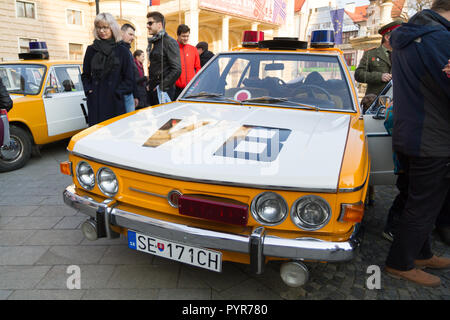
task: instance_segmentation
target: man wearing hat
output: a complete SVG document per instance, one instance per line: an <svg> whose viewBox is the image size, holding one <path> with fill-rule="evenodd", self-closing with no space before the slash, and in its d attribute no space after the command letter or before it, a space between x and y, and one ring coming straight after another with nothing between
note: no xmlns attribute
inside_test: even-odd
<svg viewBox="0 0 450 320"><path fill-rule="evenodd" d="M382 44L377 48L372 49L365 52L355 72L355 80L359 82L368 84L366 94L374 94L378 95L385 86L392 78L391 71L391 61L390 56L392 49L389 41L391 32L396 28L400 26L402 22L401 20L397 20L381 27L378 32L382 37Z"/></svg>

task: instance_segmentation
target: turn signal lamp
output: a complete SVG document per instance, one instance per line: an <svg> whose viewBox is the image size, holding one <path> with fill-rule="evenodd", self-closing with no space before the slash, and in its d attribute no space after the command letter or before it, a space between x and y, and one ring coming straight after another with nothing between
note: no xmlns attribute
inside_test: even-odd
<svg viewBox="0 0 450 320"><path fill-rule="evenodd" d="M243 36L243 41L242 45L245 47L256 47L258 46L258 42L264 40L264 32L260 31L244 31Z"/></svg>
<svg viewBox="0 0 450 320"><path fill-rule="evenodd" d="M364 206L363 202L358 202L360 203L348 204L342 204L341 207L341 214L339 220L339 221L348 222L358 223L362 221L364 213Z"/></svg>
<svg viewBox="0 0 450 320"><path fill-rule="evenodd" d="M72 168L72 163L70 161L60 162L60 170L62 174L71 176L73 175Z"/></svg>
<svg viewBox="0 0 450 320"><path fill-rule="evenodd" d="M331 48L335 46L334 31L332 30L314 30L316 31L312 31L311 38L311 47L314 48Z"/></svg>

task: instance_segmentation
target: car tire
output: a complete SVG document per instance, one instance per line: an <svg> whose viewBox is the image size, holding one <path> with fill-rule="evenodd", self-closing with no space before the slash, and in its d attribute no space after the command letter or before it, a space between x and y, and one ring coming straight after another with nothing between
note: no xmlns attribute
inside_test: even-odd
<svg viewBox="0 0 450 320"><path fill-rule="evenodd" d="M0 150L0 172L5 172L9 171L16 170L23 167L28 161L31 156L32 148L33 144L31 135L25 130L19 127L12 125L10 128L10 132L11 144L9 148L3 147Z"/></svg>

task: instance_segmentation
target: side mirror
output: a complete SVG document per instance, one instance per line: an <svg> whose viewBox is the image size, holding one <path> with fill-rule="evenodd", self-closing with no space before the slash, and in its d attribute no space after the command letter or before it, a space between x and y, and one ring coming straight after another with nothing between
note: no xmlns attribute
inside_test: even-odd
<svg viewBox="0 0 450 320"><path fill-rule="evenodd" d="M51 94L57 93L58 91L57 87L55 86L48 86L50 87L46 87L44 93L44 97L47 98L52 98Z"/></svg>
<svg viewBox="0 0 450 320"><path fill-rule="evenodd" d="M378 100L379 106L376 115L373 116L374 119L380 120L385 119L385 113L388 107L390 107L392 103L392 98L388 96L384 95L382 96L380 96Z"/></svg>
<svg viewBox="0 0 450 320"><path fill-rule="evenodd" d="M392 103L392 98L389 96L384 95L379 97L379 103L380 107L382 106L387 109Z"/></svg>

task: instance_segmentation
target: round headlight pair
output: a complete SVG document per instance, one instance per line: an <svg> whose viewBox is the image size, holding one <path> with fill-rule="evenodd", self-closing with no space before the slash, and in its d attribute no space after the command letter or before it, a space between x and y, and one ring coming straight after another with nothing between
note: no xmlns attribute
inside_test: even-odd
<svg viewBox="0 0 450 320"><path fill-rule="evenodd" d="M331 216L331 209L328 203L320 197L312 195L308 195L300 198L295 201L291 209L291 219L295 225L302 229L310 231L319 229L328 223ZM252 216L261 224L273 226L282 223L286 218L289 212L289 211L286 201L279 195L273 192L263 192L256 197L252 202L251 207Z"/></svg>
<svg viewBox="0 0 450 320"><path fill-rule="evenodd" d="M118 181L116 176L112 170L106 167L103 167L98 170L97 175L97 180L99 188L101 192L108 196L112 197L117 193L118 189ZM94 171L90 164L84 161L80 161L77 166L76 173L78 181L82 187L88 190L92 190L94 188L96 180Z"/></svg>
<svg viewBox="0 0 450 320"><path fill-rule="evenodd" d="M328 223L331 216L331 209L327 201L320 197L312 195L308 195L300 198L295 201L291 209L291 218L294 224L298 226L299 228L310 231L319 229Z"/></svg>

